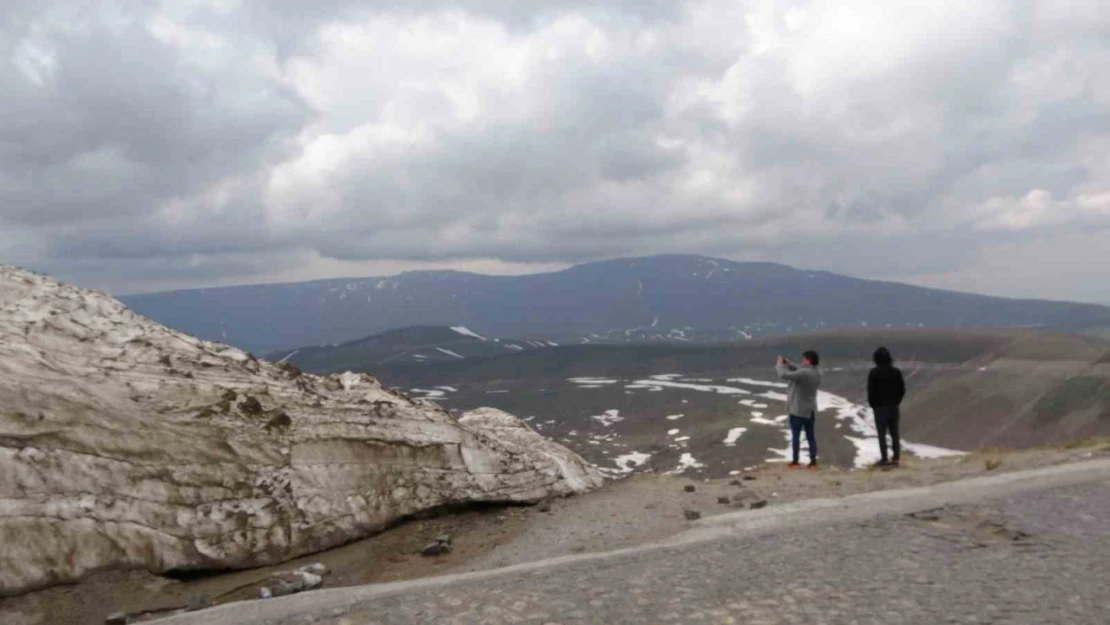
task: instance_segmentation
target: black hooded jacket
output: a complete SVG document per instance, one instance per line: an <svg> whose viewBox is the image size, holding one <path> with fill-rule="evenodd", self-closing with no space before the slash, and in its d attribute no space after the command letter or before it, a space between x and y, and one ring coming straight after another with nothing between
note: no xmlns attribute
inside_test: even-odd
<svg viewBox="0 0 1110 625"><path fill-rule="evenodd" d="M891 365L881 365L873 368L870 372L868 380L868 402L872 408L879 408L896 407L900 405L905 395L905 385L902 373L898 368Z"/></svg>

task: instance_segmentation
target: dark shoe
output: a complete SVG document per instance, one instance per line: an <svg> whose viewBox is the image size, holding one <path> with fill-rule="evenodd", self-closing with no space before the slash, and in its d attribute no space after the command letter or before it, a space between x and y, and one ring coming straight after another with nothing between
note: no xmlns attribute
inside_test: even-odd
<svg viewBox="0 0 1110 625"><path fill-rule="evenodd" d="M812 462L807 465L807 469L810 470L818 470L818 465L816 462Z"/></svg>
<svg viewBox="0 0 1110 625"><path fill-rule="evenodd" d="M799 462L792 462L787 465L789 470L794 470L802 468Z"/></svg>
<svg viewBox="0 0 1110 625"><path fill-rule="evenodd" d="M890 462L889 466L892 468L897 468L900 466L900 462L897 458Z"/></svg>
<svg viewBox="0 0 1110 625"><path fill-rule="evenodd" d="M891 463L886 459L881 459L881 460L873 464L871 468L880 469L891 467Z"/></svg>

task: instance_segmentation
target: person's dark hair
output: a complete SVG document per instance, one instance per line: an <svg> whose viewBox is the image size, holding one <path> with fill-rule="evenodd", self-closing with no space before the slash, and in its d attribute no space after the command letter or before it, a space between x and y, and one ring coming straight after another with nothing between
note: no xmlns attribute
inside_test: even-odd
<svg viewBox="0 0 1110 625"><path fill-rule="evenodd" d="M885 347L880 347L873 353L873 361L878 366L889 366L893 364L893 358L889 350Z"/></svg>
<svg viewBox="0 0 1110 625"><path fill-rule="evenodd" d="M808 360L811 365L815 366L819 365L819 356L817 352L812 350L808 350L803 353L803 358Z"/></svg>

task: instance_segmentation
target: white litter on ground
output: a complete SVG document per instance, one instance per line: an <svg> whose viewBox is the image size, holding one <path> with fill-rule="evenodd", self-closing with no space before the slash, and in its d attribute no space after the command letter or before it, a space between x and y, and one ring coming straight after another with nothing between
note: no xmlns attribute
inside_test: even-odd
<svg viewBox="0 0 1110 625"><path fill-rule="evenodd" d="M675 415L670 415L665 418L668 420L675 421L681 419L686 415L682 414L677 414Z"/></svg>
<svg viewBox="0 0 1110 625"><path fill-rule="evenodd" d="M677 435L680 431L681 430L676 428L668 431L667 433L669 436L673 436Z"/></svg>

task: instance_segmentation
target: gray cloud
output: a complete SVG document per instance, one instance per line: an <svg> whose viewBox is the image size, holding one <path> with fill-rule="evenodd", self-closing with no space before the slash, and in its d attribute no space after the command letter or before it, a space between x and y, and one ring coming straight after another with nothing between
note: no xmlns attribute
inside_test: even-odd
<svg viewBox="0 0 1110 625"><path fill-rule="evenodd" d="M1069 247L1080 234L1094 241L1110 228L1110 9L1097 0L931 4L810 1L585 2L330 0L315 3L107 2L94 11L58 0L14 3L0 25L0 206L0 261L31 265L117 290L321 276L375 264L467 266L481 260L503 267L562 264L627 254L697 252L1011 294L1110 300ZM1063 287L1033 266L1047 254L1076 277ZM998 253L1031 278L1016 284L999 268Z"/></svg>

